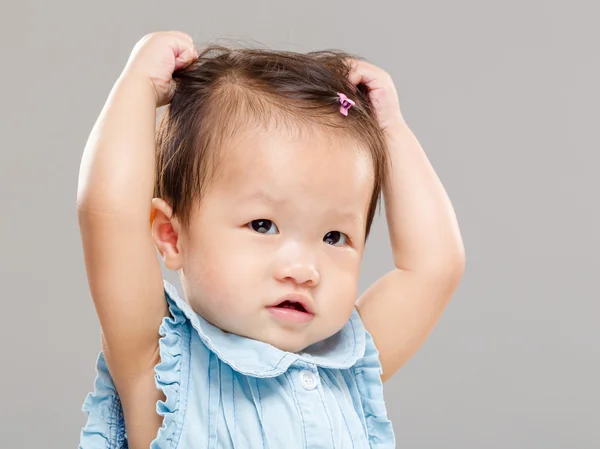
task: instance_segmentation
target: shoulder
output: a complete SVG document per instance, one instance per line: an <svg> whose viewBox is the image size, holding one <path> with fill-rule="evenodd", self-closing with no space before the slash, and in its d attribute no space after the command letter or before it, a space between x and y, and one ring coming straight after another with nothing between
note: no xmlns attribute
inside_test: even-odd
<svg viewBox="0 0 600 449"><path fill-rule="evenodd" d="M364 326L360 332L363 334L365 342L365 347L363 356L359 358L353 368L358 373L363 373L376 374L379 379L383 372L379 356L379 352L371 335Z"/></svg>

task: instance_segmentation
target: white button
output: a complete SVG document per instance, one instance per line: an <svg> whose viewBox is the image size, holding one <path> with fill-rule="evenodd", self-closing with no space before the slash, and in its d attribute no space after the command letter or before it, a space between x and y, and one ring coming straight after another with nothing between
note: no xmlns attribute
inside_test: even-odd
<svg viewBox="0 0 600 449"><path fill-rule="evenodd" d="M315 374L311 371L308 370L304 370L300 372L300 380L303 387L308 390L312 390L316 388L317 386L317 378Z"/></svg>

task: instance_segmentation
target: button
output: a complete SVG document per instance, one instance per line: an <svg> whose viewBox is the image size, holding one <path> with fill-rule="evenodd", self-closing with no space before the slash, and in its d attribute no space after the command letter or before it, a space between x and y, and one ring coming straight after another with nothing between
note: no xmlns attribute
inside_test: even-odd
<svg viewBox="0 0 600 449"><path fill-rule="evenodd" d="M308 390L312 390L316 388L317 386L318 381L317 380L317 376L311 371L308 370L304 370L300 372L300 380L303 387Z"/></svg>

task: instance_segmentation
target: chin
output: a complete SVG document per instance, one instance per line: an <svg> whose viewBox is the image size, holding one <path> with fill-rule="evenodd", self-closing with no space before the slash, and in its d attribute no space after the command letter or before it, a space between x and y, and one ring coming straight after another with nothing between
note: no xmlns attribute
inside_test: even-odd
<svg viewBox="0 0 600 449"><path fill-rule="evenodd" d="M278 338L270 339L270 341L262 340L281 350L292 353L297 353L302 351L311 345L313 343L305 340L302 336L296 335L296 339L290 336L283 336Z"/></svg>
<svg viewBox="0 0 600 449"><path fill-rule="evenodd" d="M293 353L298 353L304 350L307 346L308 345L288 345L290 344L276 345L272 344L272 345L281 350L286 352Z"/></svg>

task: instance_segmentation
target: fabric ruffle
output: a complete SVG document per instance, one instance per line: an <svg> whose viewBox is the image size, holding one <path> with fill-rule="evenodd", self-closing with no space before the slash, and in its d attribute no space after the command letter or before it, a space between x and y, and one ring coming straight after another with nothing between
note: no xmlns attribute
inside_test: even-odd
<svg viewBox="0 0 600 449"><path fill-rule="evenodd" d="M369 439L370 446L380 449L387 448L395 449L394 434L392 424L388 418L384 398L381 378L382 370L379 358L379 353L370 334L365 329L366 343L366 347L364 356L353 368L363 408Z"/></svg>
<svg viewBox="0 0 600 449"><path fill-rule="evenodd" d="M161 360L155 367L155 376L156 386L165 394L165 400L158 401L156 408L158 414L164 419L155 439L151 444L150 449L176 448L182 431L187 402L187 396L189 376L190 338L190 329L187 319L180 309L176 306L165 284L165 290L170 312L170 316L164 318L159 329L159 345Z"/></svg>
<svg viewBox="0 0 600 449"><path fill-rule="evenodd" d="M125 426L121 403L108 369L103 353L100 353L96 365L97 373L94 385L94 392L87 395L82 408L87 417L87 423L81 432L79 449L94 449L99 448L122 449L127 448L125 433Z"/></svg>
<svg viewBox="0 0 600 449"><path fill-rule="evenodd" d="M186 409L189 374L190 340L190 329L188 320L174 302L168 291L164 289L170 312L170 316L164 318L159 328L159 338L160 361L155 367L155 385L165 394L165 399L157 402L156 411L164 419L156 437L151 444L150 449L176 448L180 438ZM87 395L82 408L87 417L87 422L81 433L79 449L124 449L128 447L124 420L121 402L108 369L103 353L100 353L97 363L97 374L94 385L94 392Z"/></svg>

